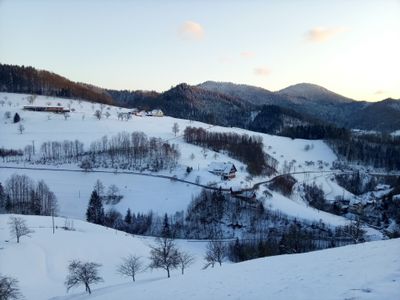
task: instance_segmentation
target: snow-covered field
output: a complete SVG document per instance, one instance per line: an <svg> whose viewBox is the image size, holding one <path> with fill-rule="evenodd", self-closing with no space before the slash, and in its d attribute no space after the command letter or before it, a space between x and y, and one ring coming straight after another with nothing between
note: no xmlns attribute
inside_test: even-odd
<svg viewBox="0 0 400 300"><path fill-rule="evenodd" d="M158 178L143 176L138 176L125 174L78 172L55 172L40 170L26 170L2 169L0 175L0 181L4 182L9 177L13 174L24 174L36 180L43 179L56 194L58 199L60 215L84 220L87 207L94 184L99 178L106 186L114 184L120 188L120 194L125 197L116 205L112 207L124 214L129 207L134 212L146 213L151 210L160 214L166 213L171 214L185 209L190 202L192 198L200 192L201 188L195 186Z"/></svg>
<svg viewBox="0 0 400 300"><path fill-rule="evenodd" d="M23 106L28 104L28 95L20 94L0 93L0 98L6 101L0 108L0 116L4 119L0 124L0 147L11 148L21 148L33 142L37 148L45 141L80 140L87 146L104 135L111 135L124 131L143 131L150 137L159 137L172 143L178 144L181 152L178 169L159 172L193 182L198 178L202 184L216 183L225 188L232 187L248 187L257 182L267 180L265 177L250 178L242 163L225 155L185 143L181 136L175 137L171 127L177 122L181 134L186 126L202 127L215 132L235 132L241 134L257 135L262 136L266 152L279 161L278 171L282 171L283 165L293 163L292 171L328 171L336 157L329 147L322 141L301 140L256 133L242 129L213 126L203 123L167 117L135 117L127 121L119 121L116 113L128 110L111 106L103 106L103 112L110 112L109 118L96 119L93 114L95 110L100 109L100 105L81 101L41 96L37 96L33 105L60 105L73 109L68 120L61 115L51 113L24 111ZM117 207L123 214L128 206L135 212L144 212L151 210L161 214L165 212L171 213L186 209L187 205L200 189L194 186L168 180L123 174L75 173L47 171L11 170L2 169L0 173L0 181L4 182L13 173L26 174L35 179L43 179L55 193L59 201L60 215L83 218L82 210L86 205L95 180L99 179L107 186L114 184L118 186L124 198ZM308 207L304 202L298 200L295 195L292 200L274 193L274 198L265 200L266 205L273 209L277 209L292 216L316 220L323 219L333 225L345 223L345 219L325 214ZM221 182L219 177L208 172L207 167L212 161L233 162L239 170L234 180ZM316 173L313 177L317 184L322 185L329 198L343 194L343 189L328 179L329 174ZM20 115L25 129L22 135L18 131L18 126L3 117L8 110L12 117L17 111ZM310 177L306 178L300 173L296 178L301 181L310 181ZM186 176L186 166L193 166L193 171ZM304 162L314 162L314 165L308 165ZM77 169L75 165L67 168ZM323 168L319 168L318 161Z"/></svg>
<svg viewBox="0 0 400 300"><path fill-rule="evenodd" d="M149 245L154 244L154 239L149 237L136 236L78 220L68 219L69 224L73 224L74 230L57 229L53 236L52 231L52 222L51 217L35 216L22 216L26 221L28 226L35 231L30 237L22 237L18 245L15 240L10 240L8 221L10 215L0 215L0 272L19 279L21 289L27 300L40 300L47 299L53 296L66 294L64 283L67 272L68 263L73 259L79 259L83 261L92 261L102 264L101 274L105 282L94 287L99 288L126 283L131 283L131 279L121 277L116 271L116 266L121 262L121 258L131 254L142 257L143 263L148 264ZM180 248L185 250L196 258L196 263L188 269L187 273L200 269L203 265L202 258L205 242L189 242L182 240L176 242ZM166 273L160 270L148 271L137 275L137 283L143 283L160 280L166 277ZM56 226L60 227L65 226L65 218L55 218ZM176 270L171 273L172 277L181 276L180 271ZM70 293L80 293L82 289L78 288L70 290Z"/></svg>
<svg viewBox="0 0 400 300"><path fill-rule="evenodd" d="M235 264L226 263L213 269L201 270L203 264L204 242L177 240L179 248L194 255L196 261L183 276L177 271L173 271L172 278L167 279L164 271L147 271L138 275L135 284L128 278L122 278L114 271L121 258L132 253L141 256L146 263L152 238L135 237L124 233L77 220L73 221L75 231L66 231L58 228L53 236L51 229L51 217L23 216L29 226L36 231L29 237L22 237L20 244L9 238L7 222L9 215L0 215L0 264L2 273L18 278L21 289L26 298L30 300L56 299L60 300L95 299L101 300L120 299L283 299L375 299L396 300L400 298L400 239L373 242L302 254L276 256ZM104 278L104 282L93 287L93 294L89 296L84 293L83 287L71 290L68 295L63 284L67 271L67 264L72 258L101 263L100 275ZM56 225L64 226L64 218L56 218Z"/></svg>
<svg viewBox="0 0 400 300"><path fill-rule="evenodd" d="M106 188L113 183L118 187L124 199L114 207L124 214L128 207L134 212L147 212L151 210L160 215L185 210L192 199L200 192L201 188L187 183L137 174L127 174L111 169L103 169L104 173L96 172L83 172L75 165L33 165L21 163L15 164L0 162L0 167L16 167L20 168L0 168L0 182L4 183L12 174L25 174L36 181L43 179L58 198L60 217L55 219L58 227L64 226L66 221L73 224L74 230L57 229L54 236L51 231L51 218L39 216L22 216L35 232L29 237L23 237L20 244L10 239L7 222L10 215L0 215L0 273L18 278L22 292L28 300L55 299L59 300L80 299L252 299L400 299L400 240L381 241L303 254L278 256L236 264L226 263L221 267L202 271L205 242L180 240L176 243L183 250L192 254L196 260L183 277L178 271L173 271L171 279L166 279L164 272L148 270L138 275L135 285L128 278L121 278L116 272L116 266L125 255L134 254L141 256L144 262L148 263L149 247L155 240L149 237L135 236L107 228L83 222L90 194L97 179L101 180ZM141 131L150 137L158 137L178 145L181 154L177 168L152 174L170 176L207 185L212 184L226 188L248 187L258 182L267 181L268 177L250 177L242 163L223 154L185 143L181 135L186 126L201 127L217 132L230 132L261 136L265 146L264 150L279 162L277 169L281 174L291 163L291 170L298 181L295 187L295 193L289 198L275 192L269 197L263 195L266 187L262 186L257 192L267 209L278 210L290 216L305 220L320 221L333 226L349 223L347 219L311 208L300 196L300 183L315 183L322 187L328 200L341 196L351 199L355 196L344 190L334 180L330 168L336 157L329 147L322 141L313 141L287 138L251 132L243 129L214 126L203 123L167 117L134 117L127 121L118 120L117 113L128 110L110 106L102 106L103 112L110 112L110 117L99 120L92 115L101 106L83 101L37 96L34 105L60 105L73 109L66 121L62 115L22 110L30 95L0 93L0 99L5 100L4 106L0 106L0 147L17 149L33 143L38 149L42 142L80 139L87 148L92 141L124 131L128 132ZM105 281L95 287L92 296L85 295L82 288L72 290L67 295L64 283L68 262L73 259L89 260L102 264L101 273ZM212 161L233 162L238 170L236 179L225 181L207 171L207 167ZM6 112L10 112L11 118L17 111L26 130L21 134L18 130L18 125L6 118ZM371 240L384 238L379 231L368 228L367 238ZM180 132L176 138L172 128L174 123L178 124ZM190 174L186 174L186 166L194 167ZM25 167L41 169L20 169Z"/></svg>

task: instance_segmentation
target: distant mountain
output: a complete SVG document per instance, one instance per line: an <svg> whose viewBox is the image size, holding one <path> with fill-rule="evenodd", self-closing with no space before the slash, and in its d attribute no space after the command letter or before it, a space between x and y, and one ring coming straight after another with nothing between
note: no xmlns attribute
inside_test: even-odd
<svg viewBox="0 0 400 300"><path fill-rule="evenodd" d="M379 102L370 103L361 109L348 120L347 127L354 128L359 128L361 129L388 132L399 130L400 126L400 99L397 100L393 99L386 99Z"/></svg>
<svg viewBox="0 0 400 300"><path fill-rule="evenodd" d="M400 101L392 99L372 103L363 101L355 101L349 98L342 96L317 85L306 83L296 84L276 92L253 86L226 82L207 81L195 86L180 84L163 93L147 91L108 90L82 83L75 82L53 73L28 67L0 64L0 92L29 93L54 96L85 99L90 101L144 109L160 108L171 116L196 120L228 126L261 128L265 130L275 131L279 128L298 126L319 126L324 125L369 130L377 130L385 132L400 130Z"/></svg>
<svg viewBox="0 0 400 300"><path fill-rule="evenodd" d="M138 91L126 92L108 90L109 94L113 96L114 100L117 104L124 104L128 107L138 107L144 109L160 108L169 116L202 121L214 124L229 126L242 126L249 120L251 110L255 108L252 104L238 98L232 97L228 95L202 89L197 87L182 83L161 94L137 92Z"/></svg>
<svg viewBox="0 0 400 300"><path fill-rule="evenodd" d="M278 94L262 88L249 85L240 84L236 84L228 82L223 82L207 81L203 83L196 86L199 88L220 93L228 95L232 97L239 98L244 100L255 105L280 105L289 106L290 102L287 97Z"/></svg>
<svg viewBox="0 0 400 300"><path fill-rule="evenodd" d="M275 105L293 110L300 113L309 115L322 121L330 122L341 126L345 126L346 118L350 115L360 106L359 102L350 99L337 94L317 85L306 83L299 84L291 86L277 92L272 92L268 90L257 87L246 85L221 82L208 81L197 86L204 89L216 91L240 98L257 105Z"/></svg>
<svg viewBox="0 0 400 300"><path fill-rule="evenodd" d="M304 104L304 100L305 101L322 104L350 103L355 101L335 93L323 87L314 84L306 83L299 83L301 84L296 84L283 89L277 92L280 95L289 97L293 102L297 103Z"/></svg>

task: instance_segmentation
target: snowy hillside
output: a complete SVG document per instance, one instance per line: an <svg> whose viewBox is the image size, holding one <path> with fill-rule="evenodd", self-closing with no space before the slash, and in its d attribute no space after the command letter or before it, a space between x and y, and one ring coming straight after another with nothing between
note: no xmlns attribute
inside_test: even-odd
<svg viewBox="0 0 400 300"><path fill-rule="evenodd" d="M30 300L56 299L60 300L95 299L102 300L131 298L136 299L295 299L382 299L391 300L399 299L400 283L400 239L367 243L302 254L276 256L235 264L225 264L201 271L205 243L192 241L178 241L179 247L195 256L196 261L182 277L177 270L172 273L172 278L166 279L165 272L149 271L139 274L135 283L126 278L121 278L115 271L116 265L120 262L120 258L131 253L141 256L146 262L152 238L134 237L124 233L88 223L75 220L68 220L74 230L57 229L54 236L51 231L51 217L23 216L29 227L36 231L29 237L22 237L20 244L9 238L7 222L9 215L0 215L0 260L1 272L19 279L21 289L26 298ZM93 294L89 296L83 293L83 287L71 290L67 296L63 283L67 272L67 265L72 258L101 263L100 275L104 278L104 282L93 287ZM64 226L66 221L62 218L56 218L56 225Z"/></svg>
<svg viewBox="0 0 400 300"><path fill-rule="evenodd" d="M18 130L18 124L13 124L12 119L4 119L0 124L0 147L18 149L33 144L38 148L45 141L81 140L86 148L94 141L105 135L109 136L124 131L128 132L141 131L150 137L157 137L178 145L181 155L176 169L157 172L165 175L206 185L215 184L225 188L249 187L258 182L268 180L268 177L250 177L243 163L229 157L223 153L218 153L190 144L185 143L180 135L187 126L207 128L210 132L231 132L261 136L264 144L264 151L278 161L277 171L282 173L289 164L291 172L300 172L296 177L300 182L313 181L322 186L331 199L345 192L331 179L330 168L336 157L332 151L324 142L295 139L261 134L237 128L228 128L168 117L134 117L126 121L118 120L118 113L128 110L111 106L103 106L83 101L37 96L33 103L35 105L60 105L71 110L68 120L61 114L27 111L23 110L23 106L28 104L29 95L0 93L0 98L6 101L0 108L0 115L4 116L8 111L12 117L16 113L20 114L25 131L21 134ZM56 194L60 208L60 215L82 219L94 182L99 178L105 185L116 184L125 198L115 207L123 213L129 208L137 212L146 212L150 210L161 214L185 210L192 197L199 193L200 187L164 179L123 174L117 170L106 168L107 173L84 173L75 165L49 165L41 166L21 163L17 165L10 163L0 163L8 167L80 170L78 172L14 169L3 169L0 173L0 181L3 182L13 174L26 174L32 178L43 179ZM295 217L316 220L324 219L328 223L336 225L346 222L344 218L334 216L312 209L295 195L292 200L273 192L274 197L265 199L265 205ZM238 170L235 179L228 181L221 181L220 177L207 172L207 167L212 161L233 162ZM104 115L100 121L94 117L94 112L101 109L110 114L108 118ZM178 124L180 130L176 138L172 131L173 123ZM306 171L317 172L308 177L301 173ZM190 174L185 173L188 166L194 168ZM261 189L258 196L263 197Z"/></svg>
<svg viewBox="0 0 400 300"><path fill-rule="evenodd" d="M120 262L122 257L132 254L142 257L144 263L148 265L149 245L154 244L154 239L140 236L135 236L118 231L73 219L55 218L55 226L62 227L68 223L72 230L57 229L53 236L51 227L52 223L51 217L33 216L23 216L29 227L35 231L30 237L22 237L18 245L14 239L10 239L8 221L10 215L0 215L0 259L1 273L18 278L21 289L27 300L42 300L58 295L66 295L66 289L64 285L68 263L73 259L79 259L83 261L92 261L102 264L101 275L104 279L104 283L94 288L102 288L112 285L127 283L131 284L131 279L122 277L116 273L116 267ZM192 255L196 258L196 263L188 269L187 273L201 269L203 264L202 259L205 242L194 242L178 241L178 246ZM167 276L164 271L149 270L137 276L138 283L160 280ZM180 271L172 271L172 277L180 276ZM71 290L71 293L79 293L81 289Z"/></svg>

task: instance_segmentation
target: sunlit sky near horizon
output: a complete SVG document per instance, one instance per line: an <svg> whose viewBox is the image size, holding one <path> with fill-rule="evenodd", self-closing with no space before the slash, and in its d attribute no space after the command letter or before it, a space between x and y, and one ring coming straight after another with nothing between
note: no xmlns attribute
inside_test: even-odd
<svg viewBox="0 0 400 300"><path fill-rule="evenodd" d="M163 91L182 82L196 84L209 80L234 82L258 86L274 91L296 83L309 82L323 86L335 92L357 100L375 101L390 97L400 99L400 0L309 1L305 0L257 1L219 1L161 0L157 1L55 0L0 0L0 63L27 65L55 72L72 80L89 83L106 88L135 90L139 89Z"/></svg>

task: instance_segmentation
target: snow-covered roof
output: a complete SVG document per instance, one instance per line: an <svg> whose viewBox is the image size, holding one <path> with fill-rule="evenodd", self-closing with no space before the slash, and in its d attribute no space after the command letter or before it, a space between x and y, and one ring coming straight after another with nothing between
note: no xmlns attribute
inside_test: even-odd
<svg viewBox="0 0 400 300"><path fill-rule="evenodd" d="M208 171L211 172L219 172L225 174L229 174L233 168L236 172L236 169L233 163L229 162L211 162L209 166L208 167Z"/></svg>

